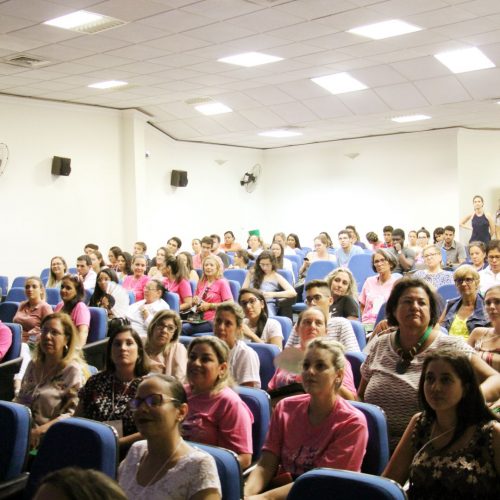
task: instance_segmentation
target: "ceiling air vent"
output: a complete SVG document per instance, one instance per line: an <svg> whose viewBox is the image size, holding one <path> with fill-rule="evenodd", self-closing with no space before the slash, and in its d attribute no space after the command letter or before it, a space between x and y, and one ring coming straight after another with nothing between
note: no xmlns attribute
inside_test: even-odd
<svg viewBox="0 0 500 500"><path fill-rule="evenodd" d="M2 60L5 63L17 66L34 69L46 66L51 64L53 62L38 57L25 54L18 54L16 55L7 57Z"/></svg>
<svg viewBox="0 0 500 500"><path fill-rule="evenodd" d="M194 97L196 98L191 98L184 101L186 105L194 106L198 105L207 104L214 102L213 98L207 97Z"/></svg>
<svg viewBox="0 0 500 500"><path fill-rule="evenodd" d="M128 24L127 22L122 20L107 16L102 16L101 19L94 21L81 25L70 28L69 29L80 33L89 34L94 34L111 29L117 28L126 24Z"/></svg>

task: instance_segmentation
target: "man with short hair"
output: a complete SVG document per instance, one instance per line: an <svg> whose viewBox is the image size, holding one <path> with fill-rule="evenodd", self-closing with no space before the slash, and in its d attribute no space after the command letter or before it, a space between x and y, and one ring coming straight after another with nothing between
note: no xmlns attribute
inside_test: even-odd
<svg viewBox="0 0 500 500"><path fill-rule="evenodd" d="M77 258L76 266L79 279L83 282L84 290L92 290L95 288L97 275L95 271L92 268L92 262L90 256L86 254L84 254Z"/></svg>
<svg viewBox="0 0 500 500"><path fill-rule="evenodd" d="M213 241L210 236L206 236L201 239L201 250L199 254L193 256L193 269L202 269L202 263L205 258L211 255L218 260L223 269L223 263L219 257L212 254Z"/></svg>
<svg viewBox="0 0 500 500"><path fill-rule="evenodd" d="M399 228L397 228L392 231L392 246L387 249L390 252L396 257L397 263L396 267L391 272L400 274L412 270L415 260L415 255L414 251L404 246L405 234L403 230Z"/></svg>
<svg viewBox="0 0 500 500"><path fill-rule="evenodd" d="M383 233L384 243L380 246L383 248L390 248L393 246L392 237L394 228L390 225L386 225L383 229Z"/></svg>
<svg viewBox="0 0 500 500"><path fill-rule="evenodd" d="M486 251L486 258L489 266L479 272L480 278L480 292L484 295L489 288L496 285L500 285L500 240L494 239L488 243Z"/></svg>
<svg viewBox="0 0 500 500"><path fill-rule="evenodd" d="M347 351L352 351L359 352L360 348L350 321L341 317L330 317L329 307L333 302L331 291L326 281L322 280L313 280L306 284L306 297L305 301L307 307L316 306L323 310L325 314L329 319L327 325L327 337L342 343ZM300 339L294 327L285 347L296 346L300 344Z"/></svg>
<svg viewBox="0 0 500 500"><path fill-rule="evenodd" d="M180 250L182 243L181 239L175 236L170 238L167 242L166 247L173 255L177 255L177 254Z"/></svg>
<svg viewBox="0 0 500 500"><path fill-rule="evenodd" d="M224 267L225 268L229 267L231 263L229 258L227 254L220 249L221 240L220 236L216 234L213 234L209 236L211 238L213 243L212 248L212 253L220 258L223 263Z"/></svg>
<svg viewBox="0 0 500 500"><path fill-rule="evenodd" d="M446 270L453 270L466 261L467 255L464 245L454 239L455 233L455 228L450 225L444 227L444 236L442 241L437 244L438 248L443 248L446 252L446 261L443 266Z"/></svg>
<svg viewBox="0 0 500 500"><path fill-rule="evenodd" d="M363 249L353 244L353 242L347 230L340 230L338 236L340 247L335 252L337 259L339 267L347 267L350 260L353 255L363 254Z"/></svg>

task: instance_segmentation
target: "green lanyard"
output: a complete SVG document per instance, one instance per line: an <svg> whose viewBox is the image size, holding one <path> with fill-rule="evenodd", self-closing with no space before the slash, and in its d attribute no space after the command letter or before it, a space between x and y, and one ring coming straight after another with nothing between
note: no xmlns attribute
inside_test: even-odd
<svg viewBox="0 0 500 500"><path fill-rule="evenodd" d="M396 369L397 373L402 374L406 372L412 361L426 341L429 337L433 329L430 325L421 337L416 344L406 353L402 348L400 342L400 331L398 330L396 331L395 338L396 351L400 358L396 365Z"/></svg>

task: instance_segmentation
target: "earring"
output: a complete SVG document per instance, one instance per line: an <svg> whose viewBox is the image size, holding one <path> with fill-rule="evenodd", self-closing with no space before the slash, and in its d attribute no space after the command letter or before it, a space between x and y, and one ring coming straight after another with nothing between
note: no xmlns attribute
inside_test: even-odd
<svg viewBox="0 0 500 500"><path fill-rule="evenodd" d="M64 356L66 356L69 350L69 348L67 344L63 347L63 352Z"/></svg>

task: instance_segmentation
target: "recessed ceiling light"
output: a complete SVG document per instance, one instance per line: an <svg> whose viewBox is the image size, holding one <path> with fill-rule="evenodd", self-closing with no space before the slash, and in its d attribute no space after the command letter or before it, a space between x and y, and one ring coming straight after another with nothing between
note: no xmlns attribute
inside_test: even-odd
<svg viewBox="0 0 500 500"><path fill-rule="evenodd" d="M431 119L431 117L427 115L422 115L416 114L414 115L409 115L392 118L392 121L400 123L405 123L424 120Z"/></svg>
<svg viewBox="0 0 500 500"><path fill-rule="evenodd" d="M233 110L227 106L219 102L212 102L210 103L202 104L194 107L197 111L205 115L214 115L232 112Z"/></svg>
<svg viewBox="0 0 500 500"><path fill-rule="evenodd" d="M92 88L103 89L108 89L128 85L128 83L123 81L109 80L111 81L104 81L89 85L88 87Z"/></svg>
<svg viewBox="0 0 500 500"><path fill-rule="evenodd" d="M436 54L434 57L447 67L454 73L460 73L495 67L495 64L480 50L474 47L473 48L463 49Z"/></svg>
<svg viewBox="0 0 500 500"><path fill-rule="evenodd" d="M70 14L49 20L43 23L49 25L65 29L79 32L89 34L95 33L127 24L126 22L115 18L91 12L81 10Z"/></svg>
<svg viewBox="0 0 500 500"><path fill-rule="evenodd" d="M241 66L250 67L266 64L279 61L284 58L256 52L248 52L240 54L219 59L218 58L218 62L222 62Z"/></svg>
<svg viewBox="0 0 500 500"><path fill-rule="evenodd" d="M304 135L300 132L294 131L293 130L281 129L277 129L273 130L262 132L258 134L260 136L278 138L282 138L298 136Z"/></svg>
<svg viewBox="0 0 500 500"><path fill-rule="evenodd" d="M310 79L316 84L324 88L333 94L338 94L361 90L369 88L366 85L352 77L348 73L342 72L344 73L339 73Z"/></svg>
<svg viewBox="0 0 500 500"><path fill-rule="evenodd" d="M422 28L396 19L390 20L368 25L358 27L348 30L348 32L373 39L377 40L397 36L422 30Z"/></svg>

